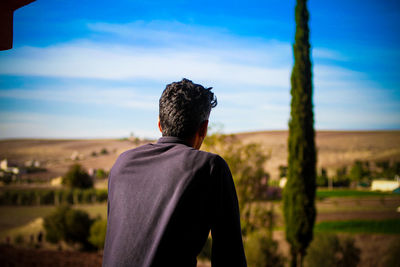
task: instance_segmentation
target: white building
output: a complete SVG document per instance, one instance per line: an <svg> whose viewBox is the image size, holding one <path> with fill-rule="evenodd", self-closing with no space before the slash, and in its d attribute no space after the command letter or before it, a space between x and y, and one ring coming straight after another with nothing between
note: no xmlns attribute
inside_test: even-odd
<svg viewBox="0 0 400 267"><path fill-rule="evenodd" d="M396 180L373 180L371 186L371 190L374 191L392 191L400 187L400 181L398 177L397 178Z"/></svg>

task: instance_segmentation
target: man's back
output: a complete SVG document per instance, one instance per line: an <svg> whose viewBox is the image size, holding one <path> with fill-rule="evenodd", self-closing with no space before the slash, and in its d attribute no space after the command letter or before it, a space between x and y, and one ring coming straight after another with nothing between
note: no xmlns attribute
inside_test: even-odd
<svg viewBox="0 0 400 267"><path fill-rule="evenodd" d="M196 257L202 248L211 228L213 239L213 266L246 266L241 237L238 206L235 189L229 169L223 159L216 155L194 149L175 137L163 137L155 144L149 144L123 153L118 159L110 172L109 183L108 221L106 243L104 251L103 266L196 266Z"/></svg>

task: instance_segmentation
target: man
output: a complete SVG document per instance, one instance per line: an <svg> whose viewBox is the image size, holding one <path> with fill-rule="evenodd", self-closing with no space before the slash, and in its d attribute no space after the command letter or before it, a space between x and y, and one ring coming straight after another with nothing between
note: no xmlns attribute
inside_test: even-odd
<svg viewBox="0 0 400 267"><path fill-rule="evenodd" d="M211 229L212 241L212 266L247 266L243 249L237 197L232 177L228 166L220 156L199 150L207 133L208 121L211 109L216 106L217 102L210 88L207 89L184 78L182 81L169 84L163 92L159 102L159 126L162 136L156 144L148 144L125 152L120 155L110 172L108 198L108 221L103 260L103 266L133 266L137 267L148 266L196 266L197 262L196 258L206 241Z"/></svg>

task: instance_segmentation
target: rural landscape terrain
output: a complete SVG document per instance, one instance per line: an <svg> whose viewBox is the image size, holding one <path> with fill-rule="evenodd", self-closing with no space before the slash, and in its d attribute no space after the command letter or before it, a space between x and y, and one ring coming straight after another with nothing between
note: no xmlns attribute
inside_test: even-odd
<svg viewBox="0 0 400 267"><path fill-rule="evenodd" d="M34 265L35 257L48 259L40 266L52 266L55 260L61 266L98 266L101 262L101 249L97 252L82 252L76 246L63 242L53 243L43 240L38 243L38 233L46 234L43 225L45 217L50 215L63 200L61 198L46 205L44 196L35 198L32 203L22 197L15 196L15 200L6 201L5 196L11 196L11 192L35 190L60 190L67 187L59 182L73 164L78 164L94 177L101 172L94 180L94 190L107 190L107 173L120 153L142 144L156 141L133 138L119 139L79 140L63 140L17 139L0 141L0 159L3 165L6 159L8 168L19 168L18 174L13 175L8 183L2 182L0 189L1 202L0 209L0 239L1 245L0 260L8 260L12 266ZM326 184L319 187L317 193L317 221L314 230L315 235L330 233L336 234L340 238L352 238L356 247L360 249L360 266L383 266L394 247L400 242L400 194L389 192L371 191L368 185L364 185L360 179L358 182L352 181L345 187L339 185L329 189ZM381 168L381 163L393 164L400 161L400 131L318 131L316 136L317 150L317 172L325 168L327 177L335 177L340 169L347 168L348 173L356 161L368 162L369 170L375 173ZM270 187L278 187L280 178L283 178L282 169L287 163L287 131L265 131L259 132L240 133L235 135L236 140L244 144L255 143L267 157L262 166L267 173ZM263 204L273 211L273 239L277 241L279 253L288 258L289 247L285 240L282 204L278 193ZM71 193L72 207L86 211L92 219L106 219L107 205L103 196L96 195L85 202L85 193L75 195ZM199 261L199 266L209 266L209 261L205 258ZM394 179L394 177L377 177L384 179Z"/></svg>

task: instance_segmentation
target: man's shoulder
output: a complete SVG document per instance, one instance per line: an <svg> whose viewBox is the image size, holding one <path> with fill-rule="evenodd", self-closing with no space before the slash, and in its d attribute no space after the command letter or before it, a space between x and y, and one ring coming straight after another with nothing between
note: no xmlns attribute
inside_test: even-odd
<svg viewBox="0 0 400 267"><path fill-rule="evenodd" d="M218 173L222 170L229 171L230 173L230 169L227 163L222 156L221 156L217 154L205 151L199 150L198 149L196 153L197 153L202 156L200 157L206 160L203 161L208 163L207 164L210 168L210 172L212 173L216 172Z"/></svg>
<svg viewBox="0 0 400 267"><path fill-rule="evenodd" d="M178 165L180 164L200 167L206 165L212 168L218 167L221 168L229 168L226 162L220 155L202 150L198 150L182 144L170 144L170 145L154 143L149 143L138 147L130 149L120 154L115 163L116 167L127 164L137 160L151 162L168 161Z"/></svg>
<svg viewBox="0 0 400 267"><path fill-rule="evenodd" d="M118 156L121 157L122 157L137 153L141 153L139 152L144 151L150 149L152 145L155 145L152 143L146 143L148 144L141 145L127 150L123 152Z"/></svg>
<svg viewBox="0 0 400 267"><path fill-rule="evenodd" d="M129 161L135 158L139 158L143 156L142 155L146 153L146 151L151 151L152 143L148 143L140 146L129 149L121 153L117 158L113 166L121 164L124 162Z"/></svg>
<svg viewBox="0 0 400 267"><path fill-rule="evenodd" d="M204 151L200 151L200 152L205 153L208 158L215 164L220 164L227 165L226 161L219 155L211 152Z"/></svg>

